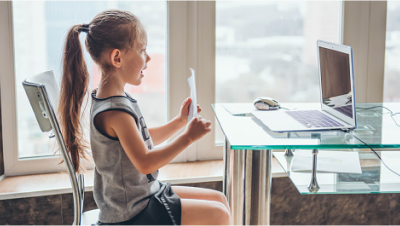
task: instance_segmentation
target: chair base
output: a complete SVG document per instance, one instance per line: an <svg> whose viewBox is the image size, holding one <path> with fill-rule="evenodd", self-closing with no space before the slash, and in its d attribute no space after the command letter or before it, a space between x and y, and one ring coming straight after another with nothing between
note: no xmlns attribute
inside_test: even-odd
<svg viewBox="0 0 400 226"><path fill-rule="evenodd" d="M87 211L82 214L81 217L81 225L95 225L97 224L100 211L99 209L95 209L93 210Z"/></svg>

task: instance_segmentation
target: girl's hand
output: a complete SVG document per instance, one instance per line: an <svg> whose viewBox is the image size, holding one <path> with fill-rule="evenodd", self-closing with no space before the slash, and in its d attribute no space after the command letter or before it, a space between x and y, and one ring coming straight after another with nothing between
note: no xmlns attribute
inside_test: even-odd
<svg viewBox="0 0 400 226"><path fill-rule="evenodd" d="M197 116L199 117L195 117L191 120L184 133L188 138L191 144L192 143L196 141L211 131L211 122L202 118L200 117L202 116Z"/></svg>
<svg viewBox="0 0 400 226"><path fill-rule="evenodd" d="M188 120L189 110L190 104L192 103L192 99L189 97L183 101L183 102L181 106L180 112L178 116L178 117L183 124L187 124ZM197 106L197 113L199 113L201 112L201 108L198 104Z"/></svg>

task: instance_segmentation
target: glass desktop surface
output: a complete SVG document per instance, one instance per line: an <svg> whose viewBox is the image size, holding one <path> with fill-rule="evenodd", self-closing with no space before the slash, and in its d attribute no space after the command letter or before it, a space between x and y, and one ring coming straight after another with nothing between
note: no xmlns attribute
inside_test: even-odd
<svg viewBox="0 0 400 226"><path fill-rule="evenodd" d="M365 144L354 138L353 134L376 150L386 164L394 171L400 173L400 149L400 128L396 123L400 124L400 115L391 117L388 110L381 108L383 106L388 108L393 112L400 112L400 103L372 104L357 104L356 109L358 128L349 132L338 130L311 132L291 132L277 133L270 130L250 113L256 109L250 104L214 104L213 107L216 117L228 143L230 150L261 150L272 149L275 157L278 161L301 194L333 194L388 193L400 193L400 176L391 172ZM308 158L312 159L312 149L318 149L320 153L324 151L337 151L339 155L343 151L358 153L358 157L361 167L361 174L357 173L317 172L317 179L320 189L313 193L307 188L311 181L311 171L292 171L291 167L297 152L308 150L310 154ZM319 109L319 103L309 104L281 104L284 108L293 109ZM284 155L284 149L294 149L294 157L288 157ZM378 107L368 110L364 108ZM317 156L317 164L321 161ZM225 109L229 109L230 113Z"/></svg>
<svg viewBox="0 0 400 226"><path fill-rule="evenodd" d="M400 127L396 125L395 120L400 124L400 114L395 116L391 117L389 111L380 106L388 107L392 112L400 112L400 103L381 103L357 104L356 108L357 120L357 129L347 132L339 130L304 132L282 132L284 133L273 132L252 115L250 112L256 110L252 104L247 103L243 104L213 104L212 106L219 124L232 150L244 150L248 149L255 150L260 150L271 149L275 150L294 149L340 149L369 148L351 135L353 134L373 148L392 150L400 147ZM289 109L320 109L320 105L316 103L286 103L280 105ZM226 110L227 108L232 112L239 115L233 115ZM367 110L363 108L378 107L378 108Z"/></svg>

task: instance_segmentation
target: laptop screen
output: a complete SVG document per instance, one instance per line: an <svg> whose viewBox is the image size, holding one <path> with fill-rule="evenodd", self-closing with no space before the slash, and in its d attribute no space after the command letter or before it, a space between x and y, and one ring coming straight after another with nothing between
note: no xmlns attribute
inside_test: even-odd
<svg viewBox="0 0 400 226"><path fill-rule="evenodd" d="M349 54L325 48L320 46L319 49L320 64L321 76L321 84L323 104L351 118L353 118L351 83L350 79L350 75Z"/></svg>

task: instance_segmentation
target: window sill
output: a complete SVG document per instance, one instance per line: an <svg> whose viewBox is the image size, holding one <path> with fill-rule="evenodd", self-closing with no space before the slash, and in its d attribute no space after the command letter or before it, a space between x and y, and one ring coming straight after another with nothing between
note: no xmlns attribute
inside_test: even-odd
<svg viewBox="0 0 400 226"><path fill-rule="evenodd" d="M59 173L21 176L4 178L0 183L0 200L53 195L68 193L72 192L70 181L66 172ZM198 183L205 182L222 181L223 177L223 160L212 160L210 161L204 161L180 163L171 163L161 168L158 179L163 181L167 181L173 184ZM275 158L273 158L272 165L272 173L273 177L283 177L287 176ZM85 177L85 191L93 191L93 170L89 170L84 173Z"/></svg>

